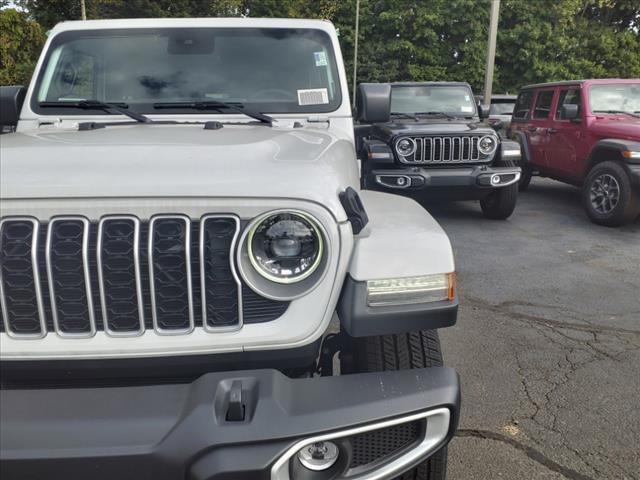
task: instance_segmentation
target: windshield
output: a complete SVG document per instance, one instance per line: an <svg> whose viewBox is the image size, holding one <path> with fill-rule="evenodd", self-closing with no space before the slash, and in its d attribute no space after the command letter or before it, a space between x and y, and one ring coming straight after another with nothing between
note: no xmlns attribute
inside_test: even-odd
<svg viewBox="0 0 640 480"><path fill-rule="evenodd" d="M325 32L310 29L188 28L95 30L65 32L55 37L47 54L36 85L37 98L33 100L32 109L41 114L97 114L92 110L67 108L58 111L54 108L40 109L39 104L43 102L94 100L115 104L121 103L140 113L203 113L185 107L185 102L217 101L240 104L256 112L299 113L329 112L338 108L341 102L338 72L330 37ZM153 105L181 102L180 107L159 110Z"/></svg>
<svg viewBox="0 0 640 480"><path fill-rule="evenodd" d="M491 103L490 108L490 115L512 115L515 105L515 100L508 102Z"/></svg>
<svg viewBox="0 0 640 480"><path fill-rule="evenodd" d="M589 89L589 100L592 113L616 111L636 114L640 113L640 83L625 83L623 84L608 84L592 85Z"/></svg>
<svg viewBox="0 0 640 480"><path fill-rule="evenodd" d="M395 86L392 88L391 109L391 113L413 114L431 112L440 112L451 115L458 116L472 116L476 114L476 109L472 93L468 87L462 86Z"/></svg>

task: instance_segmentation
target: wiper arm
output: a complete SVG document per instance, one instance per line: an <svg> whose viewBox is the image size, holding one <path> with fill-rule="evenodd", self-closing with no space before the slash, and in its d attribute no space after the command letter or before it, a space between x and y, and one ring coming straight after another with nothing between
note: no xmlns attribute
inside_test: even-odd
<svg viewBox="0 0 640 480"><path fill-rule="evenodd" d="M390 115L399 117L411 119L417 121L418 121L418 119L415 115L411 115L406 113L398 112L391 112Z"/></svg>
<svg viewBox="0 0 640 480"><path fill-rule="evenodd" d="M415 116L416 115L438 115L446 117L446 118L455 119L456 117L444 112L438 111L429 111L427 112L416 112Z"/></svg>
<svg viewBox="0 0 640 480"><path fill-rule="evenodd" d="M128 105L125 103L109 103L96 100L81 100L79 101L63 101L43 102L39 103L39 107L44 108L65 108L94 109L102 110L107 112L113 110L134 120L141 123L151 123L154 121L142 114L128 109Z"/></svg>
<svg viewBox="0 0 640 480"><path fill-rule="evenodd" d="M631 116L640 118L640 115L637 114L640 112L632 112L620 110L594 110L594 113L619 113L626 114Z"/></svg>
<svg viewBox="0 0 640 480"><path fill-rule="evenodd" d="M211 100L206 101L184 102L168 102L154 103L153 106L156 109L178 109L182 108L186 109L205 110L219 110L226 109L234 111L255 119L267 124L272 125L274 120L273 118L259 112L254 112L245 108L243 104L234 104Z"/></svg>

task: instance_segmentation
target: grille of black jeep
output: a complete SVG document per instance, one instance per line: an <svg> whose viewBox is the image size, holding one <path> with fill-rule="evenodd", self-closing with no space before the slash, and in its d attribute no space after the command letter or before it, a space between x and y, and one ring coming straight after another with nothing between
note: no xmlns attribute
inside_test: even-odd
<svg viewBox="0 0 640 480"><path fill-rule="evenodd" d="M427 136L423 137L410 137L416 143L416 148L414 153L408 156L401 156L400 159L403 163L432 164L453 163L451 164L481 162L491 160L492 156L484 157L481 156L478 148L478 143L482 136Z"/></svg>
<svg viewBox="0 0 640 480"><path fill-rule="evenodd" d="M0 291L1 315L0 330L19 338L40 337L51 331L67 337L87 337L104 330L111 336L134 336L151 329L161 334L187 334L199 326L212 333L241 328L243 324L265 322L279 318L286 310L290 302L273 301L256 294L236 275L232 252L241 228L240 219L231 215L209 215L196 222L183 215L158 215L145 223L130 215L104 216L100 222L93 223L80 216L55 217L46 225L30 217L7 217L0 222Z"/></svg>
<svg viewBox="0 0 640 480"><path fill-rule="evenodd" d="M424 422L420 421L414 421L393 426L360 434L350 438L350 441L352 453L349 468L351 469L367 465L387 459L393 455L401 453L417 442L424 430Z"/></svg>

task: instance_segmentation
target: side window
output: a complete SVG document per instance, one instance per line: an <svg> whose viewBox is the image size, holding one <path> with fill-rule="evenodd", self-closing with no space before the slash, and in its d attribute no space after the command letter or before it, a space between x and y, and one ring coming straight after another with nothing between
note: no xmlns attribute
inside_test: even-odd
<svg viewBox="0 0 640 480"><path fill-rule="evenodd" d="M576 89L570 89L568 90L564 90L560 92L560 97L556 111L555 116L556 120L563 120L562 115L562 105L578 105L578 112L581 113L582 107L582 103L581 99L580 90Z"/></svg>
<svg viewBox="0 0 640 480"><path fill-rule="evenodd" d="M513 119L519 119L523 120L528 118L530 113L533 96L533 91L526 91L521 93L520 93L516 101L513 114Z"/></svg>
<svg viewBox="0 0 640 480"><path fill-rule="evenodd" d="M545 91L539 92L537 98L533 118L538 119L544 119L548 118L551 110L551 106L553 98L554 91Z"/></svg>

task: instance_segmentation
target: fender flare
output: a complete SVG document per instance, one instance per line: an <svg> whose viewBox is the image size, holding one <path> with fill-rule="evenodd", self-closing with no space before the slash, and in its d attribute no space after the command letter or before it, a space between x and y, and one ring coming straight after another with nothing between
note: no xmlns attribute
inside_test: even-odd
<svg viewBox="0 0 640 480"><path fill-rule="evenodd" d="M621 152L628 151L636 151L640 152L640 142L636 141L610 138L600 140L595 144L593 146L585 164L585 176L596 164L606 160L617 160L626 163L640 163L640 160L633 159L629 159L623 156ZM607 152L617 152L617 157L611 158L603 158L599 156Z"/></svg>

